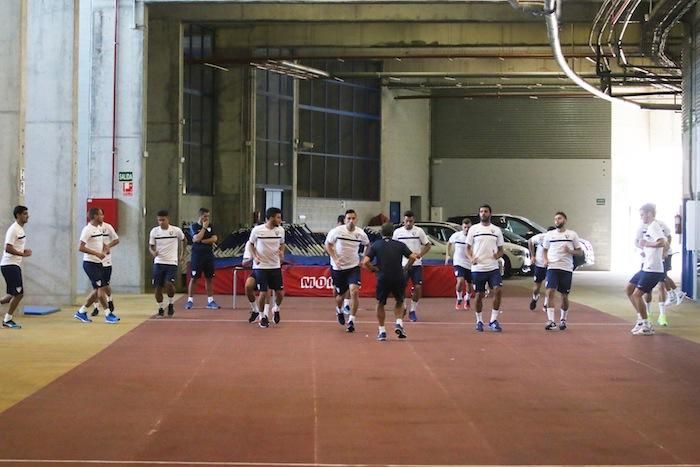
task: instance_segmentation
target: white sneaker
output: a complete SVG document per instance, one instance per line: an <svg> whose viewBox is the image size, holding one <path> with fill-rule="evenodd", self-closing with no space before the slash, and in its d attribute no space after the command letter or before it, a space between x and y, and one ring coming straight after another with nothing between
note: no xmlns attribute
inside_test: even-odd
<svg viewBox="0 0 700 467"><path fill-rule="evenodd" d="M630 330L630 333L634 334L644 327L642 326L644 326L642 322L637 322L634 327Z"/></svg>
<svg viewBox="0 0 700 467"><path fill-rule="evenodd" d="M642 326L640 329L635 332L633 332L633 335L643 335L645 336L654 335L655 333L654 329L650 326Z"/></svg>
<svg viewBox="0 0 700 467"><path fill-rule="evenodd" d="M676 294L674 291L670 291L667 293L667 297L664 303L666 306L670 306L674 304L675 304L676 298Z"/></svg>
<svg viewBox="0 0 700 467"><path fill-rule="evenodd" d="M680 305L687 296L686 293L681 291L676 293L676 305Z"/></svg>

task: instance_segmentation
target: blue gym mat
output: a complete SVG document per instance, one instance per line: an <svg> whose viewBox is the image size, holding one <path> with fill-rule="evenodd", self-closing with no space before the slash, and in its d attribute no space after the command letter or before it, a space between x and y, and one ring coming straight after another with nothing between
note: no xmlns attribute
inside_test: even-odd
<svg viewBox="0 0 700 467"><path fill-rule="evenodd" d="M25 305L23 311L23 315L45 315L57 312L59 311L59 308L51 306L35 306Z"/></svg>

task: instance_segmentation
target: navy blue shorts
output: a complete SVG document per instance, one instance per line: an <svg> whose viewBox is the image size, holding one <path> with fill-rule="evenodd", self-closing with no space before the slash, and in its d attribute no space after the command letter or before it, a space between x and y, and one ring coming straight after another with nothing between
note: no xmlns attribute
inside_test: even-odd
<svg viewBox="0 0 700 467"><path fill-rule="evenodd" d="M486 284L488 283L490 288L493 289L502 285L502 279L499 268L494 270L486 272L476 272L472 271L472 280L476 291L483 293L486 291Z"/></svg>
<svg viewBox="0 0 700 467"><path fill-rule="evenodd" d="M177 272L178 267L175 265L171 265L154 263L152 270L152 285L155 287L164 287L167 283L173 284L175 283Z"/></svg>
<svg viewBox="0 0 700 467"><path fill-rule="evenodd" d="M103 264L103 277L105 285L108 286L110 285L112 272L112 266L104 266Z"/></svg>
<svg viewBox="0 0 700 467"><path fill-rule="evenodd" d="M359 266L353 268L342 270L337 270L331 269L331 275L336 295L343 295L348 290L350 285L353 284L360 286L361 284L361 271Z"/></svg>
<svg viewBox="0 0 700 467"><path fill-rule="evenodd" d="M15 296L23 294L23 283L21 270L20 266L16 265L6 265L0 267L1 273L5 280L6 284L6 290L8 295Z"/></svg>
<svg viewBox="0 0 700 467"><path fill-rule="evenodd" d="M555 289L562 294L569 294L572 286L572 272L558 269L547 269L546 274L546 280L545 287L548 289Z"/></svg>
<svg viewBox="0 0 700 467"><path fill-rule="evenodd" d="M83 268L89 279L92 285L93 289L98 289L107 285L104 279L104 268L102 263L97 263L89 261L83 261Z"/></svg>
<svg viewBox="0 0 700 467"><path fill-rule="evenodd" d="M253 275L256 281L257 290L262 291L266 291L269 289L277 291L283 290L283 281L281 267L276 269L253 269Z"/></svg>
<svg viewBox="0 0 700 467"><path fill-rule="evenodd" d="M423 271L422 266L412 266L408 271L407 279L410 280L413 286L422 285L423 280L423 276L422 271Z"/></svg>
<svg viewBox="0 0 700 467"><path fill-rule="evenodd" d="M645 293L650 293L658 283L663 282L666 276L666 274L662 272L653 272L639 271L631 278L629 282L635 285L635 287L641 290Z"/></svg>
<svg viewBox="0 0 700 467"><path fill-rule="evenodd" d="M404 301L405 295L406 282L402 280L395 280L397 279L388 280L378 275L375 294L377 300L380 304L385 305L389 296L392 295L395 299L397 303L401 303Z"/></svg>
<svg viewBox="0 0 700 467"><path fill-rule="evenodd" d="M199 278L203 273L206 278L213 278L215 274L214 261L214 257L211 255L195 255L197 254L191 256L190 267L191 265L191 278Z"/></svg>
<svg viewBox="0 0 700 467"><path fill-rule="evenodd" d="M547 269L547 268L535 266L534 273L534 282L536 283L540 283L544 281L546 277Z"/></svg>
<svg viewBox="0 0 700 467"><path fill-rule="evenodd" d="M664 270L666 273L672 269L672 256L670 255L664 259Z"/></svg>
<svg viewBox="0 0 700 467"><path fill-rule="evenodd" d="M455 278L456 277L460 278L458 277L465 278L467 282L467 283L471 284L472 282L472 275L471 270L461 266L457 265L455 265L454 267L453 265L454 271Z"/></svg>

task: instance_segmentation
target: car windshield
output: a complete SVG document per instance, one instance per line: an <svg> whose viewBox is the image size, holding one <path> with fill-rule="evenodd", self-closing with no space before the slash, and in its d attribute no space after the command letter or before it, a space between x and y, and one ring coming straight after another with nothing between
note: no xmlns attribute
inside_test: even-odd
<svg viewBox="0 0 700 467"><path fill-rule="evenodd" d="M530 219L526 218L523 218L523 220L530 224L530 225L538 230L540 231L538 232L546 232L547 230L548 229L544 227L535 222Z"/></svg>
<svg viewBox="0 0 700 467"><path fill-rule="evenodd" d="M519 235L516 234L512 232L502 229L503 235L506 241L516 244L521 245L527 245L527 240Z"/></svg>

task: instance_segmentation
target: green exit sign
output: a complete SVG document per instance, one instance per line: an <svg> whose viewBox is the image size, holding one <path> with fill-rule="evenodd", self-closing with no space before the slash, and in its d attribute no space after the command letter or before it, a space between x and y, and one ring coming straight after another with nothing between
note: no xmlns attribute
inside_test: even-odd
<svg viewBox="0 0 700 467"><path fill-rule="evenodd" d="M119 172L118 175L118 179L120 182L133 181L133 172Z"/></svg>

